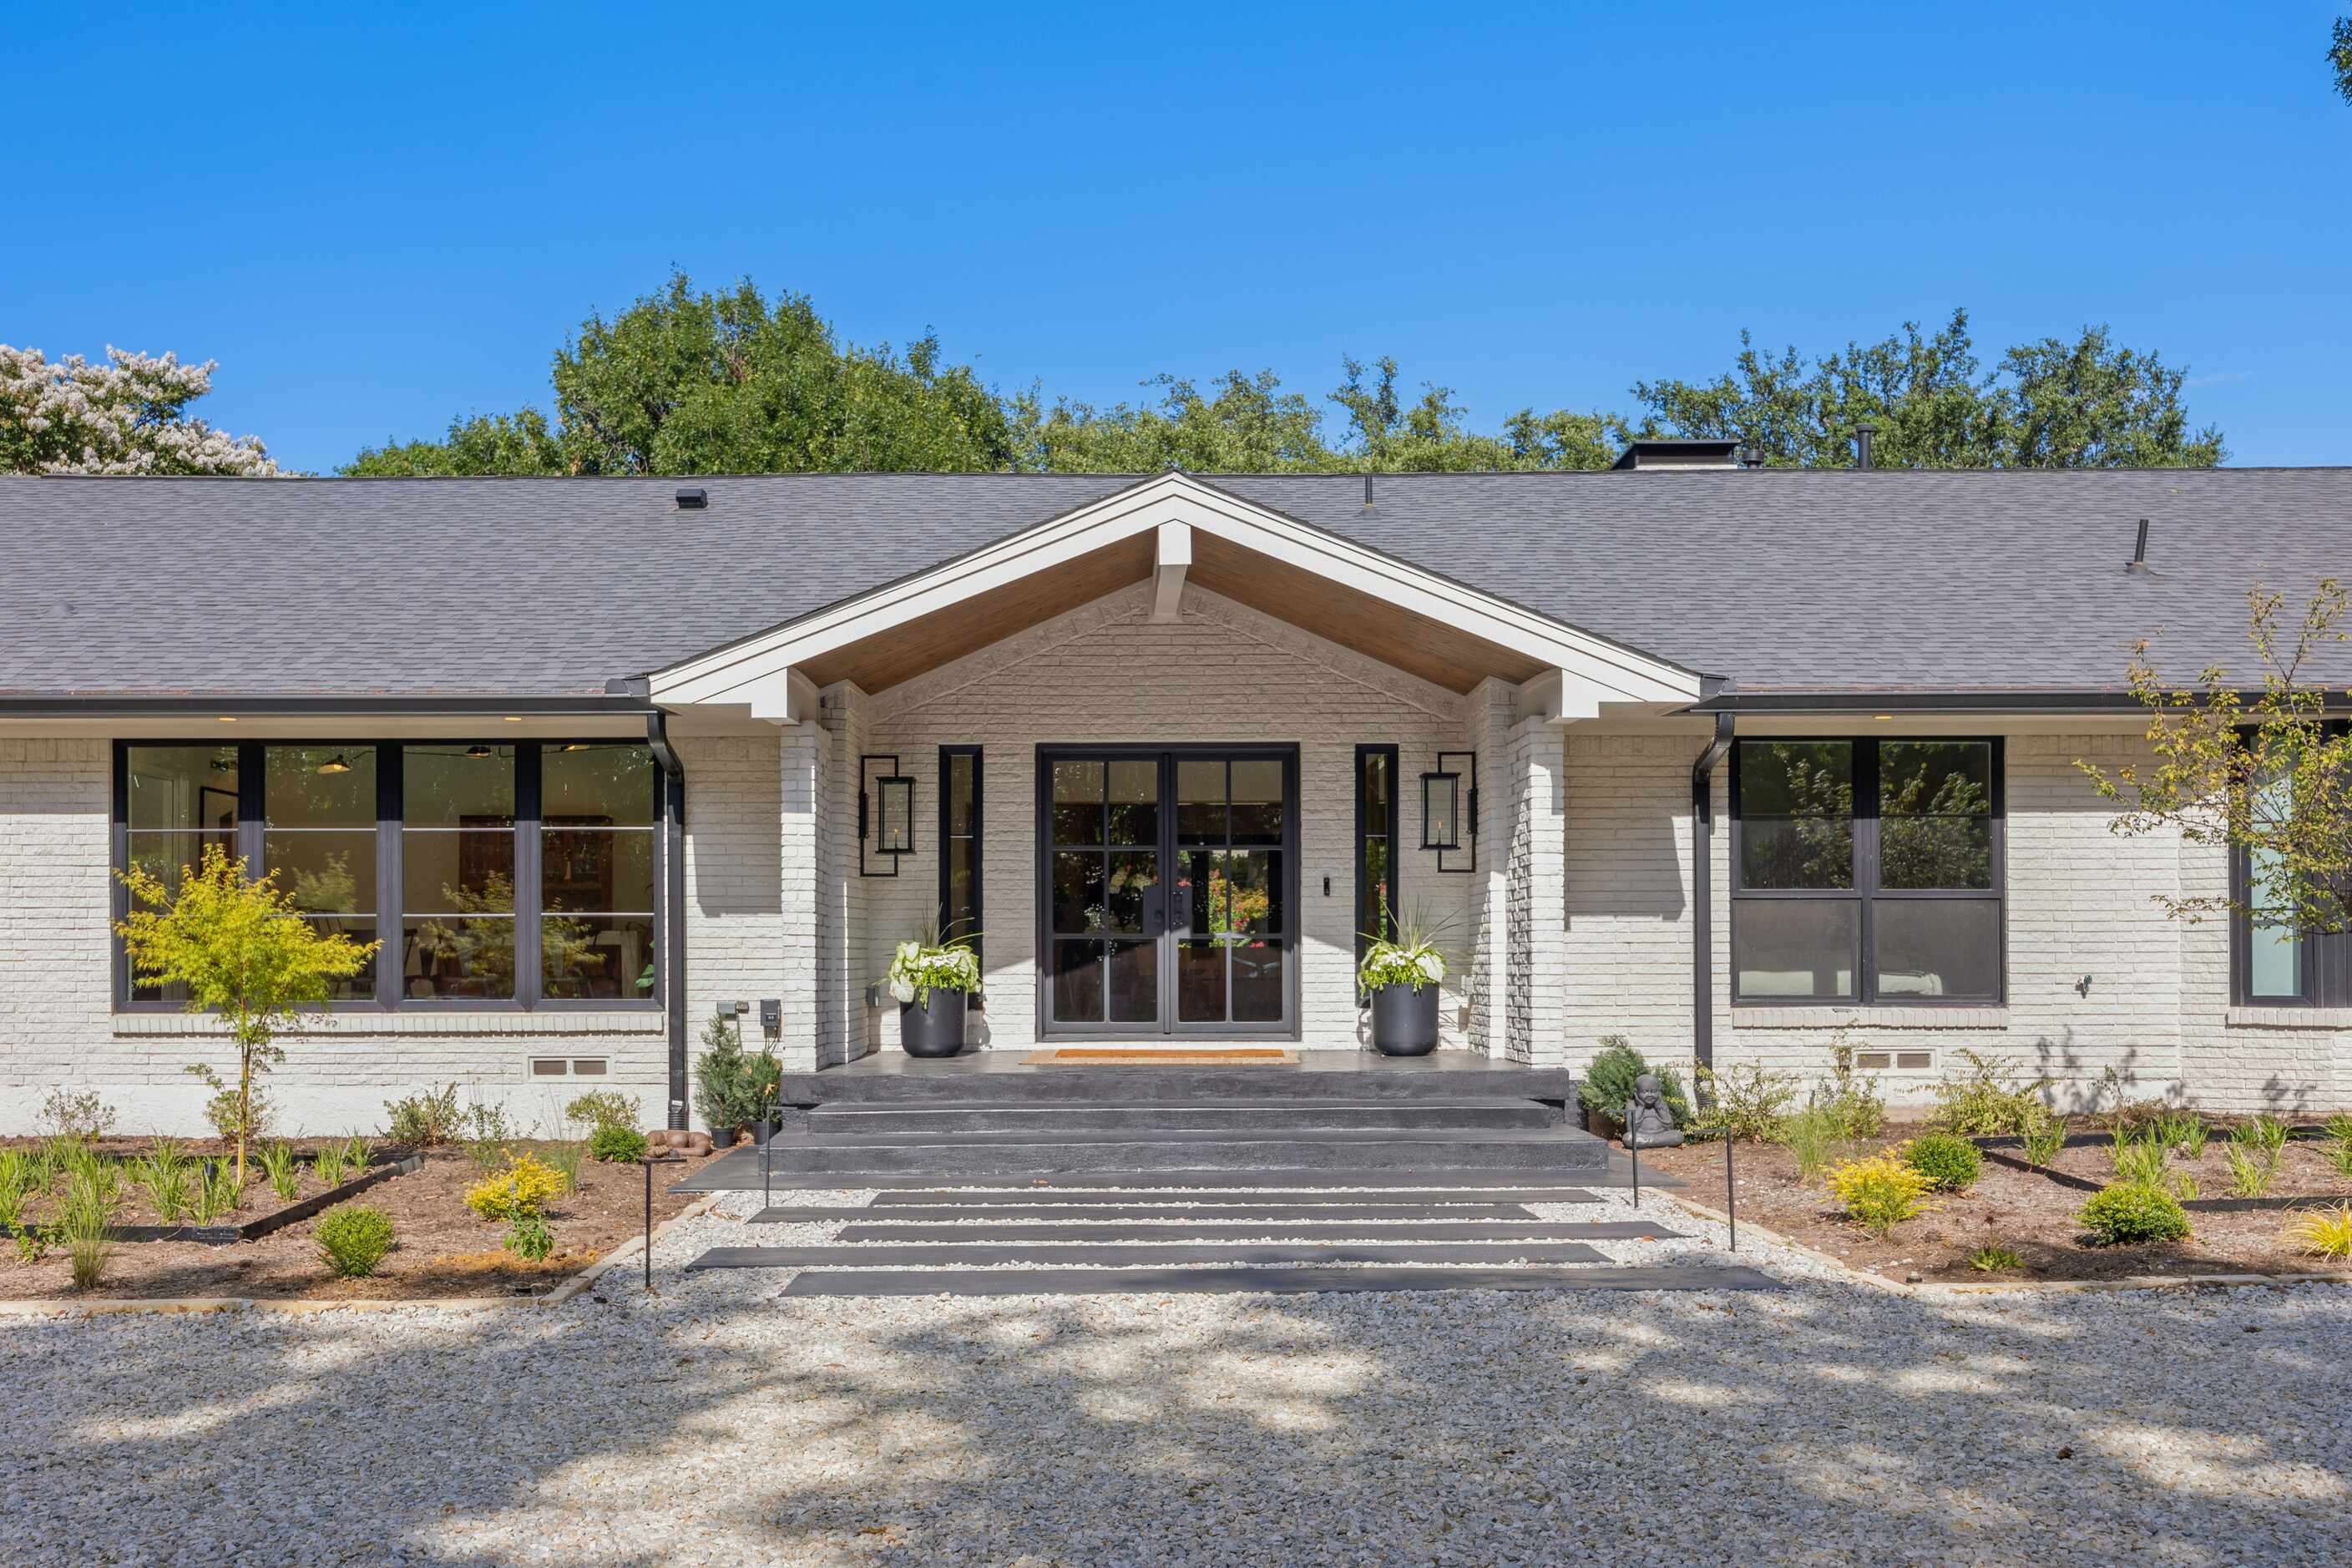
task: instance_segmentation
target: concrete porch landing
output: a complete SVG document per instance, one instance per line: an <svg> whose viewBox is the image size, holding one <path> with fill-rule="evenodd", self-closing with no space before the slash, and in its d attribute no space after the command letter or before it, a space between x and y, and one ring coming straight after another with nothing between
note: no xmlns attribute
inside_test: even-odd
<svg viewBox="0 0 2352 1568"><path fill-rule="evenodd" d="M845 1064L783 1075L779 1102L792 1106L930 1100L1045 1102L1142 1100L1164 1103L1230 1099L1248 1100L1338 1099L1364 1100L1502 1098L1566 1104L1575 1098L1575 1076L1565 1068L1536 1068L1463 1051L1443 1051L1421 1058L1387 1058L1360 1048L1293 1048L1297 1063L1207 1064L1100 1063L1031 1064L1029 1048L971 1051L945 1059L917 1058L894 1050L872 1054Z"/></svg>

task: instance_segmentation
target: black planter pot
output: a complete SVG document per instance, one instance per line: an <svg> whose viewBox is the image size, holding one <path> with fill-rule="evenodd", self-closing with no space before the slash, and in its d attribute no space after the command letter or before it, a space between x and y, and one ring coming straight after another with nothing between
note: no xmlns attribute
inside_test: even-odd
<svg viewBox="0 0 2352 1568"><path fill-rule="evenodd" d="M1395 1057L1413 1057L1430 1054L1438 1044L1441 988L1433 983L1415 988L1402 984L1371 987L1372 1044L1381 1054Z"/></svg>
<svg viewBox="0 0 2352 1568"><path fill-rule="evenodd" d="M773 1118L770 1117L754 1123L751 1129L751 1140L754 1147L764 1147L770 1141L774 1130Z"/></svg>
<svg viewBox="0 0 2352 1568"><path fill-rule="evenodd" d="M969 994L962 991L933 987L924 1004L902 1004L900 1013L901 1045L908 1055L919 1058L935 1058L955 1056L962 1047Z"/></svg>
<svg viewBox="0 0 2352 1568"><path fill-rule="evenodd" d="M710 1131L711 1146L714 1150L731 1148L736 1141L736 1131L731 1127L713 1127Z"/></svg>

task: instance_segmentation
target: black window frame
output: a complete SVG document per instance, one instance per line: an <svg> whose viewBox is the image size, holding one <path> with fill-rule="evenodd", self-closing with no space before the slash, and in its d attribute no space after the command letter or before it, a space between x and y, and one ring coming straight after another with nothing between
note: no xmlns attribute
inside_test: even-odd
<svg viewBox="0 0 2352 1568"><path fill-rule="evenodd" d="M978 744L944 744L939 747L939 805L938 809L939 880L938 920L942 941L957 935L951 926L951 890L950 846L956 838L968 837L971 842L971 892L969 941L976 958L984 963L984 874L982 847L984 844L984 748ZM954 758L971 758L971 799L968 815L969 833L959 835L952 830L952 784ZM982 1005L982 994L973 993L968 1004L975 1008Z"/></svg>
<svg viewBox="0 0 2352 1568"><path fill-rule="evenodd" d="M168 1014L186 1011L180 1002L134 997L127 952L116 927L129 913L128 893L121 879L129 865L129 760L134 747L235 748L238 756L237 852L249 876L265 864L264 755L270 748L369 748L375 753L377 774L375 937L383 945L377 953L374 997L331 1001L325 1009L335 1014L385 1014L659 1012L666 1005L669 978L662 950L667 936L668 800L657 763L648 772L653 807L648 831L653 837L652 988L644 996L546 998L541 970L541 922L545 917L541 879L541 758L546 750L573 745L646 745L643 741L607 735L517 738L477 735L454 737L278 737L230 741L215 737L143 737L113 742L110 935L113 1010L119 1014ZM515 996L504 998L407 997L402 973L404 868L403 851L404 747L475 745L512 748L515 753Z"/></svg>
<svg viewBox="0 0 2352 1568"><path fill-rule="evenodd" d="M2310 1009L2352 1007L2352 931L2311 933L2299 931L2298 994L2294 995L2253 994L2251 991L2252 920L2250 907L2252 889L2250 852L2244 845L2232 845L2229 852L2231 1006L2245 1008ZM2331 719L2322 727L2328 735L2341 735L2352 721ZM2252 729L2241 729L2241 737L2251 740Z"/></svg>
<svg viewBox="0 0 2352 1568"><path fill-rule="evenodd" d="M1402 869L1399 856L1401 819L1399 746L1393 743L1358 743L1354 755L1354 805L1355 957L1360 966L1368 946L1367 933L1375 931L1380 916L1377 907L1368 907L1370 882L1365 852L1368 839L1374 836L1365 788L1365 763L1372 757L1383 758L1388 765L1389 786L1385 825L1379 830L1389 845L1390 927L1380 934L1393 937L1394 928L1402 922L1399 909Z"/></svg>
<svg viewBox="0 0 2352 1568"><path fill-rule="evenodd" d="M1727 779L1730 823L1728 893L1730 929L1735 932L1743 905L1779 900L1833 901L1856 905L1857 934L1854 991L1847 996L1749 995L1741 992L1736 955L1728 964L1732 1004L1743 1007L1999 1008L2008 1005L2004 737L1969 734L1882 735L1839 733L1739 737L1731 746ZM1888 889L1880 885L1880 748L1886 744L1965 743L1989 746L1991 886L1986 889ZM1853 886L1843 889L1748 889L1743 884L1744 837L1741 789L1743 755L1747 746L1776 743L1843 743L1852 746L1853 802ZM1996 990L1992 995L1927 995L1900 992L1881 995L1877 990L1875 908L1880 901L1990 902L1996 907Z"/></svg>

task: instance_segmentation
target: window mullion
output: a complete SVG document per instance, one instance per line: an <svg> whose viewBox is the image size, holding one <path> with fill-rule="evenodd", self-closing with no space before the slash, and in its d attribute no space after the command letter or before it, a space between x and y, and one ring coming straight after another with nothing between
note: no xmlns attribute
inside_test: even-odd
<svg viewBox="0 0 2352 1568"><path fill-rule="evenodd" d="M541 998L542 980L541 902L542 890L541 818L541 742L525 742L517 748L515 875L515 998L519 1007L536 1008Z"/></svg>
<svg viewBox="0 0 2352 1568"><path fill-rule="evenodd" d="M1877 742L1857 738L1852 742L1854 777L1854 892L1858 902L1859 964L1855 991L1858 1003L1875 1004L1878 994L1875 951L1874 898L1880 879L1880 837L1879 761Z"/></svg>
<svg viewBox="0 0 2352 1568"><path fill-rule="evenodd" d="M404 984L404 904L403 826L405 760L401 743L394 742L378 746L377 837L377 938L380 944L376 961L376 1001L386 1009L398 1006Z"/></svg>
<svg viewBox="0 0 2352 1568"><path fill-rule="evenodd" d="M247 879L258 878L266 868L265 833L267 805L263 775L263 743L251 741L238 744L238 814L237 851Z"/></svg>

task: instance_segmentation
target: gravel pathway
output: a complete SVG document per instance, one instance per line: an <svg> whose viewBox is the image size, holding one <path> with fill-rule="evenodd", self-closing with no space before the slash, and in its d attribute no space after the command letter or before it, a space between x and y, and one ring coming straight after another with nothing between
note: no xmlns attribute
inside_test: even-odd
<svg viewBox="0 0 2352 1568"><path fill-rule="evenodd" d="M627 1270L564 1309L0 1321L12 1439L0 1452L0 1563L2343 1563L2352 1532L2352 1288L1913 1300L1843 1285L1825 1268L1744 1238L1741 1255L1794 1287L1777 1293L1215 1297L776 1301L785 1274L680 1272L706 1246L824 1241L831 1226L749 1227L722 1213L679 1225L656 1250L662 1293L648 1300ZM1645 1195L1643 1210L1694 1240L1599 1243L1615 1263L1718 1264L1716 1228ZM1622 1195L1538 1213L1578 1221L1626 1217Z"/></svg>

